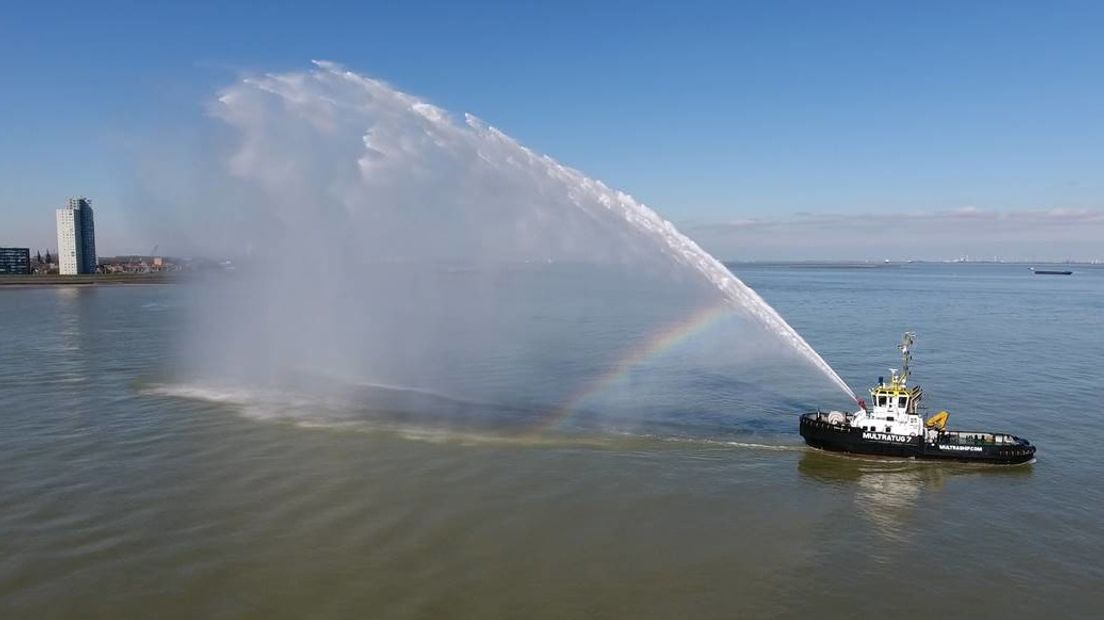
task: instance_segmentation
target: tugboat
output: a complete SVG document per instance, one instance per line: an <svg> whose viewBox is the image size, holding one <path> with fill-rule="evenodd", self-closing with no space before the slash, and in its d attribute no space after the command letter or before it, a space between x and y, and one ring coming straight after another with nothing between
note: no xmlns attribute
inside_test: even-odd
<svg viewBox="0 0 1104 620"><path fill-rule="evenodd" d="M899 347L903 358L901 371L892 368L889 383L880 376L878 385L870 390L873 407L868 407L862 399L858 399L859 410L852 413L838 411L806 413L800 417L800 433L809 446L826 450L864 455L997 464L1018 464L1033 460L1036 449L1029 441L1007 433L963 431L953 431L946 428L950 415L947 411L941 411L925 421L918 411L923 394L919 386L908 386L912 347L916 334L907 331Z"/></svg>

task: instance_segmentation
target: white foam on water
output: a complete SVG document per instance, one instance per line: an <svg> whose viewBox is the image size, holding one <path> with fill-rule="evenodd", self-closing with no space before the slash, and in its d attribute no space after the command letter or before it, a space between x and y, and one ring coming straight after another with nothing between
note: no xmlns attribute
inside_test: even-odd
<svg viewBox="0 0 1104 620"><path fill-rule="evenodd" d="M266 389L229 385L191 382L172 384L153 384L139 391L146 394L206 402L230 406L245 417L263 420L279 420L283 419L299 421L307 423L314 418L320 424L337 424L341 422L328 420L326 400L313 395L296 393L286 390L272 388Z"/></svg>
<svg viewBox="0 0 1104 620"><path fill-rule="evenodd" d="M255 392L240 387L222 386L217 387L191 383L176 383L172 384L153 384L143 388L139 391L144 394L164 396L217 403L225 403L238 405L248 403L253 399Z"/></svg>

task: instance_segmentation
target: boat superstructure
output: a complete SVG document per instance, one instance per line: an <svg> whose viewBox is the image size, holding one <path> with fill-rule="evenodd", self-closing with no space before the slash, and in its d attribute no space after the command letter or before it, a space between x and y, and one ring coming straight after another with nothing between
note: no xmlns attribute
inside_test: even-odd
<svg viewBox="0 0 1104 620"><path fill-rule="evenodd" d="M859 454L930 459L941 459L1009 464L1026 462L1034 458L1035 448L1028 441L1006 433L954 431L946 429L950 414L945 410L925 420L919 407L924 395L920 387L908 385L915 334L907 331L899 347L902 357L901 369L891 369L888 383L880 376L878 384L870 390L871 405L859 398L859 409L851 413L839 411L809 413L801 416L800 431L807 444L821 449Z"/></svg>

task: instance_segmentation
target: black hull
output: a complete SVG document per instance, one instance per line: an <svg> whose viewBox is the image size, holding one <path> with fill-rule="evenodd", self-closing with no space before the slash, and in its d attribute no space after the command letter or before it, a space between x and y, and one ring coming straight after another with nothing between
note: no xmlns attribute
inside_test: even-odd
<svg viewBox="0 0 1104 620"><path fill-rule="evenodd" d="M946 433L934 441L925 441L923 437L914 437L882 433L866 432L859 428L828 423L824 414L810 413L802 416L800 422L800 433L809 446L826 450L854 454L888 457L998 464L1020 464L1034 459L1035 447L1025 440L1016 438L1014 443L995 444L952 441L953 433Z"/></svg>

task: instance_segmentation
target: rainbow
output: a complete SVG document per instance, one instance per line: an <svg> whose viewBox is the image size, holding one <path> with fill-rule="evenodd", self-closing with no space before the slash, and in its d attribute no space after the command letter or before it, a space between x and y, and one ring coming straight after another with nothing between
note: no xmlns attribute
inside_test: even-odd
<svg viewBox="0 0 1104 620"><path fill-rule="evenodd" d="M535 431L544 431L552 429L564 423L589 399L607 390L626 379L633 369L658 356L679 344L699 334L720 320L733 314L733 307L725 304L704 307L663 328L631 347L601 375L586 383L582 389L575 393L560 407L554 410L540 421Z"/></svg>

